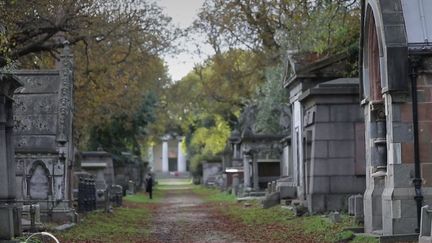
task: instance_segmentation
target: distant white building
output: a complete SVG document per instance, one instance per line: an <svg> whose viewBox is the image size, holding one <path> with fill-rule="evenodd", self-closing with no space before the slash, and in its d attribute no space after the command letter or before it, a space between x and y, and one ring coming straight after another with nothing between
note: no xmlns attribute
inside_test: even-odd
<svg viewBox="0 0 432 243"><path fill-rule="evenodd" d="M160 138L159 142L155 145L149 148L149 162L153 172L160 174L167 174L171 172L176 172L183 173L187 172L187 165L186 154L182 147L182 143L185 137L179 136L174 136L169 134Z"/></svg>

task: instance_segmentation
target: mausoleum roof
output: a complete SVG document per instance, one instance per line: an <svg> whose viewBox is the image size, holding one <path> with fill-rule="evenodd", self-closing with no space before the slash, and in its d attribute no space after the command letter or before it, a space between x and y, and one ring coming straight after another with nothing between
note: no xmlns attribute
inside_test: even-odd
<svg viewBox="0 0 432 243"><path fill-rule="evenodd" d="M314 86L319 83L339 78L346 77L351 72L350 68L352 68L351 62L356 59L356 53L348 49L339 53L328 56L322 56L316 55L315 58L301 58L302 55L311 56L306 54L298 54L288 55L288 60L286 66L286 73L284 83L284 88L291 89L296 83L310 83L306 86Z"/></svg>
<svg viewBox="0 0 432 243"><path fill-rule="evenodd" d="M432 1L428 0L401 0L407 38L408 46L410 49L417 50L432 49L432 15L429 13L432 13Z"/></svg>
<svg viewBox="0 0 432 243"><path fill-rule="evenodd" d="M81 153L83 157L90 156L111 156L111 154L105 151L83 151L85 152L81 152Z"/></svg>
<svg viewBox="0 0 432 243"><path fill-rule="evenodd" d="M107 163L106 162L102 162L98 161L96 162L82 162L81 165L82 168L103 168L107 167Z"/></svg>

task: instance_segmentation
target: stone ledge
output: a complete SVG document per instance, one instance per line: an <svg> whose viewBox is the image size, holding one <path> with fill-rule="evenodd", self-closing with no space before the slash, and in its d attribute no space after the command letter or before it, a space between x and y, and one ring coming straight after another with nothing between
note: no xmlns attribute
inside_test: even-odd
<svg viewBox="0 0 432 243"><path fill-rule="evenodd" d="M409 234L389 235L385 235L387 236L369 233L355 233L356 236L362 236L373 237L379 240L380 243L395 242L418 242L419 239L419 235L417 234Z"/></svg>

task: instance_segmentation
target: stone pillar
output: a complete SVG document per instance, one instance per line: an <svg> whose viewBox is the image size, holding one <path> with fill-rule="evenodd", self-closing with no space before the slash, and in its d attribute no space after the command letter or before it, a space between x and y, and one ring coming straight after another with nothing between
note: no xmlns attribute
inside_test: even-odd
<svg viewBox="0 0 432 243"><path fill-rule="evenodd" d="M239 175L237 174L233 174L232 177L232 193L233 195L237 195L238 194L239 180Z"/></svg>
<svg viewBox="0 0 432 243"><path fill-rule="evenodd" d="M162 139L162 172L169 172L168 159L168 139L169 138L165 137L163 138Z"/></svg>
<svg viewBox="0 0 432 243"><path fill-rule="evenodd" d="M253 187L254 191L259 191L259 182L258 165L257 156L258 155L254 154L252 156L253 177Z"/></svg>
<svg viewBox="0 0 432 243"><path fill-rule="evenodd" d="M0 242L16 242L11 239L20 234L20 220L19 211L15 203L16 197L16 185L15 172L14 149L12 141L13 118L12 109L12 99L13 91L21 85L11 76L0 76L1 80L0 91L0 186Z"/></svg>
<svg viewBox="0 0 432 243"><path fill-rule="evenodd" d="M154 169L154 148L152 144L148 149L148 159L151 173Z"/></svg>
<svg viewBox="0 0 432 243"><path fill-rule="evenodd" d="M179 172L186 172L186 159L182 149L182 142L184 138L185 137L178 137L178 150L177 167Z"/></svg>
<svg viewBox="0 0 432 243"><path fill-rule="evenodd" d="M248 153L244 153L243 159L244 181L244 187L245 189L249 187L251 187L250 176L250 169L249 162L251 158L250 154Z"/></svg>

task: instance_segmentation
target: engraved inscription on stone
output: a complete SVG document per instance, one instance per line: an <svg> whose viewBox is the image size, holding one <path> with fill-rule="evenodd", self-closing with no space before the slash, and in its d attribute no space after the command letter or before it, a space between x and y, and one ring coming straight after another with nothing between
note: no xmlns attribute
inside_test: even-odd
<svg viewBox="0 0 432 243"><path fill-rule="evenodd" d="M16 135L15 138L15 151L18 152L57 152L55 137L54 135L40 135L36 136L28 135Z"/></svg>
<svg viewBox="0 0 432 243"><path fill-rule="evenodd" d="M48 199L49 185L48 175L46 175L44 168L40 165L38 165L34 171L33 175L31 176L30 183L30 197L33 199Z"/></svg>
<svg viewBox="0 0 432 243"><path fill-rule="evenodd" d="M15 115L14 120L14 130L15 134L27 134L38 135L36 134L45 135L56 135L56 125L57 123L55 115Z"/></svg>
<svg viewBox="0 0 432 243"><path fill-rule="evenodd" d="M59 72L47 72L39 71L39 73L33 72L26 73L24 72L18 72L16 75L23 84L25 86L18 93L42 93L57 92L59 88Z"/></svg>
<svg viewBox="0 0 432 243"><path fill-rule="evenodd" d="M52 114L57 112L58 102L57 103L58 95L55 93L51 94L15 94L14 99L15 100L14 105L14 114Z"/></svg>

